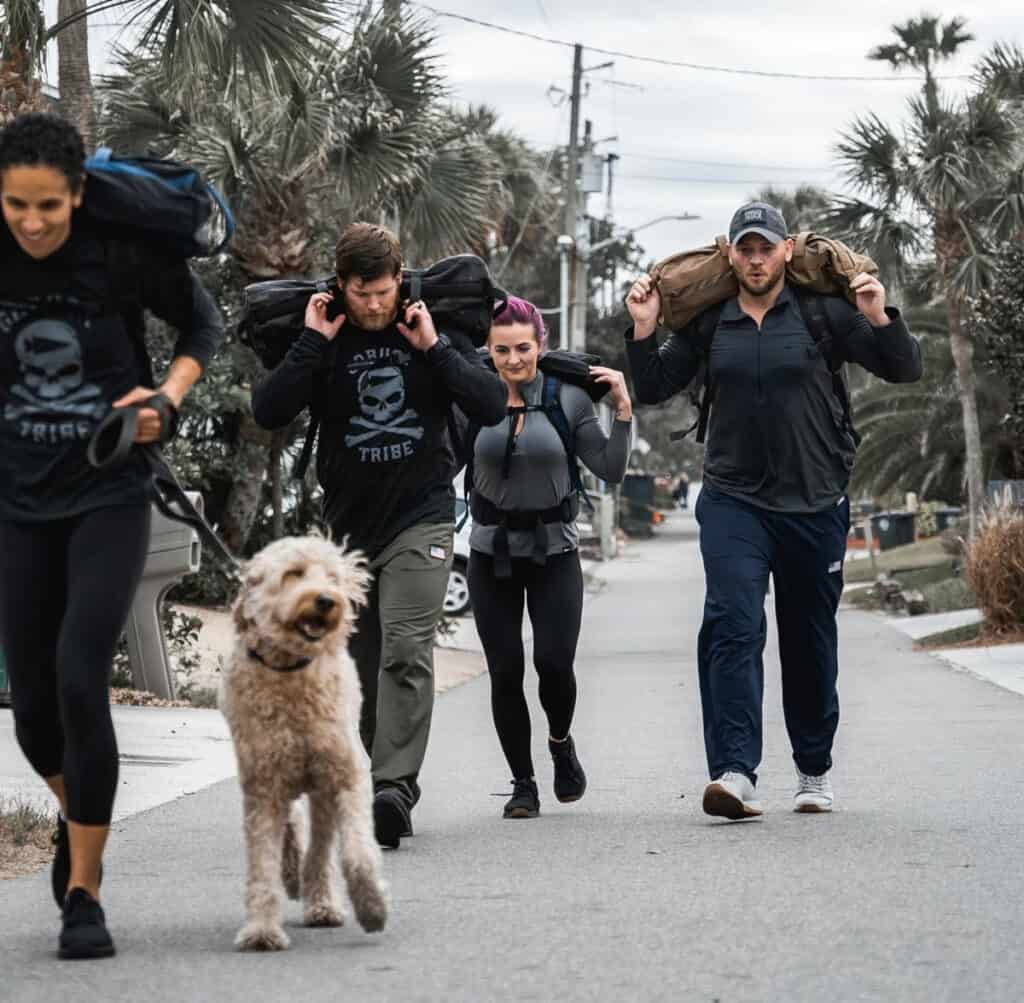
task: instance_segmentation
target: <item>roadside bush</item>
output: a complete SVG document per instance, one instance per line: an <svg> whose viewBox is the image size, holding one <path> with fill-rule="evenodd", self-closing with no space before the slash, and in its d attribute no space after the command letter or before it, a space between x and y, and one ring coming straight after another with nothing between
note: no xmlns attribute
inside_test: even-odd
<svg viewBox="0 0 1024 1003"><path fill-rule="evenodd" d="M977 536L968 549L963 571L977 598L979 607L989 627L996 632L1024 629L1024 513L1016 511L1007 505L1001 505L986 513Z"/></svg>
<svg viewBox="0 0 1024 1003"><path fill-rule="evenodd" d="M966 581L961 577L948 577L943 580L922 586L920 590L922 594L929 613L941 613L974 608L977 604L977 598Z"/></svg>

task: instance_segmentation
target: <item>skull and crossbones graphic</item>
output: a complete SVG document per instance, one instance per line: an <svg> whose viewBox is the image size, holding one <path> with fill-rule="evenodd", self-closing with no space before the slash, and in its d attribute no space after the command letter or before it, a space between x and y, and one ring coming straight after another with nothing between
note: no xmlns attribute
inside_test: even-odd
<svg viewBox="0 0 1024 1003"><path fill-rule="evenodd" d="M362 414L352 418L350 424L353 430L345 438L346 446L353 447L363 445L384 434L394 435L407 440L420 440L424 434L419 415L415 410L406 407L406 395L403 373L399 367L388 366L362 372L359 377L357 387L359 404Z"/></svg>
<svg viewBox="0 0 1024 1003"><path fill-rule="evenodd" d="M99 386L84 382L84 368L81 348L76 331L66 322L44 317L28 324L16 335L14 345L22 376L22 384L13 385L9 393L21 403L9 402L5 409L5 418L12 420L42 414L88 417L99 416L105 409Z"/></svg>

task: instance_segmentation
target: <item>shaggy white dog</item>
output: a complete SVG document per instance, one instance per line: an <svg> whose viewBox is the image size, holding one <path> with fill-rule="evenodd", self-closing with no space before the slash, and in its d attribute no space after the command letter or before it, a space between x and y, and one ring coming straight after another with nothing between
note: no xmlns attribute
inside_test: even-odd
<svg viewBox="0 0 1024 1003"><path fill-rule="evenodd" d="M237 640L223 679L221 705L234 739L243 796L248 865L246 899L247 917L235 940L241 950L281 950L290 944L282 925L282 892L303 900L305 924L311 926L339 926L345 918L337 893L336 840L340 831L343 874L356 917L365 931L382 930L387 916L386 887L381 876L381 854L373 832L370 766L359 736L361 691L356 669L346 649L356 609L364 600L369 578L360 556L346 552L322 537L285 538L269 545L244 566L242 586L233 609ZM296 798L309 796L309 844L303 857Z"/></svg>

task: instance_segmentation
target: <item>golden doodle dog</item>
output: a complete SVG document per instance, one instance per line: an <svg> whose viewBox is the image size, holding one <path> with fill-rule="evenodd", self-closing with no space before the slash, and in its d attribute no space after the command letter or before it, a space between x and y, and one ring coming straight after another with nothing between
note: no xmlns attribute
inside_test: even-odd
<svg viewBox="0 0 1024 1003"><path fill-rule="evenodd" d="M247 859L246 920L235 940L241 950L282 950L290 944L282 924L283 892L303 900L304 923L309 926L340 926L345 917L337 892L336 844L340 834L342 871L358 922L368 933L383 929L388 908L379 847L373 834L370 765L359 736L361 691L356 669L346 649L357 607L364 602L369 578L360 556L349 553L321 536L285 538L270 544L244 566L242 585L233 609L237 639L223 678L221 708L229 724L237 756L243 799ZM304 794L308 797L309 841L303 856L301 848L302 817L295 800Z"/></svg>

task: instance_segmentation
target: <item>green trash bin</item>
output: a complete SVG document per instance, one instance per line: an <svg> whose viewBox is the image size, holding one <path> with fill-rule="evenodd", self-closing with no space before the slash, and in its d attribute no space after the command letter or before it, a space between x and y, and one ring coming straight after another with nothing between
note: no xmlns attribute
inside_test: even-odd
<svg viewBox="0 0 1024 1003"><path fill-rule="evenodd" d="M3 649L0 647L0 706L10 706L10 694Z"/></svg>
<svg viewBox="0 0 1024 1003"><path fill-rule="evenodd" d="M883 551L915 542L915 514L908 512L882 512L871 517L872 532L879 545L879 549Z"/></svg>

